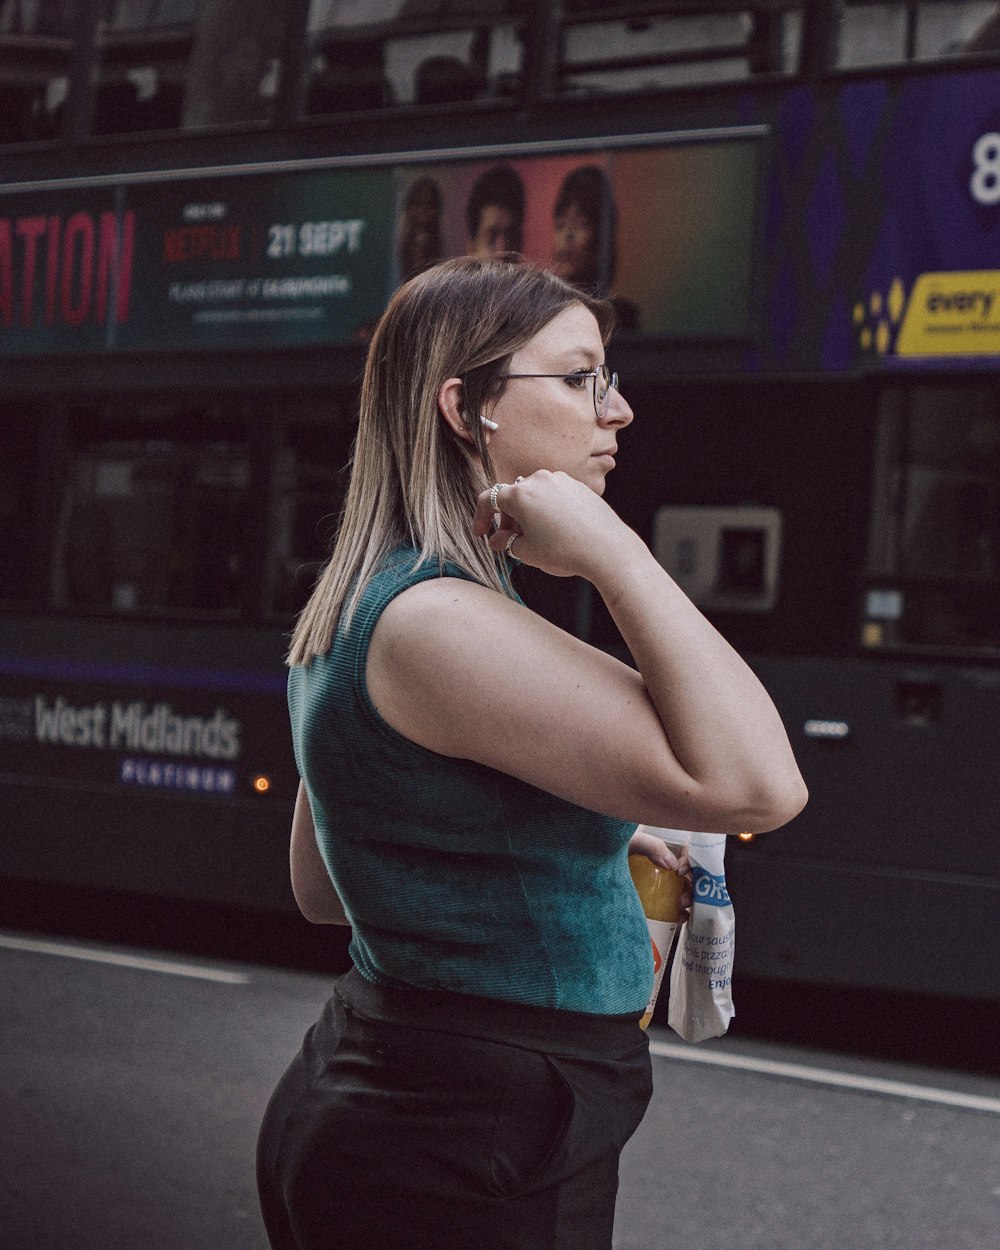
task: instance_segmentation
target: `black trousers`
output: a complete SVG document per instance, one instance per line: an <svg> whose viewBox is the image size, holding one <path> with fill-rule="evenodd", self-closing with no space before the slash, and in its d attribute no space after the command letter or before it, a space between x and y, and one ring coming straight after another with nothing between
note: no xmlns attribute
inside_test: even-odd
<svg viewBox="0 0 1000 1250"><path fill-rule="evenodd" d="M262 1215L274 1250L610 1250L620 1151L640 1122L652 1092L647 1036L638 1028L639 1015L607 1017L529 1007L449 993L374 987L353 970L337 981L334 994L270 1099L258 1141L257 1173Z"/></svg>

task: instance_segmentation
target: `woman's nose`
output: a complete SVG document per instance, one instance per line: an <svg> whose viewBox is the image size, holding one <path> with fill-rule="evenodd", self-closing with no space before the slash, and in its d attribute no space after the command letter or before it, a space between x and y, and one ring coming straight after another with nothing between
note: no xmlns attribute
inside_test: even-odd
<svg viewBox="0 0 1000 1250"><path fill-rule="evenodd" d="M623 428L631 423L634 418L633 410L621 394L616 388L612 387L608 391L606 411L601 419L601 424Z"/></svg>

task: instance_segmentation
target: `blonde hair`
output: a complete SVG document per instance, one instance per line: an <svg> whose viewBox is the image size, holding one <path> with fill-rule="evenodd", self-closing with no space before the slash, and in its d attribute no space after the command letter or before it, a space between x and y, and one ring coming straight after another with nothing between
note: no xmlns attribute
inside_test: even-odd
<svg viewBox="0 0 1000 1250"><path fill-rule="evenodd" d="M480 413L503 393L510 357L565 308L580 302L594 314L606 343L615 324L612 306L586 296L549 272L517 259L461 258L440 263L408 281L394 294L371 339L361 391L359 427L353 450L350 482L333 552L295 626L287 663L304 664L328 650L341 616L346 626L374 573L393 550L407 544L419 552L418 565L430 560L454 563L478 582L507 594L511 593L504 562L470 528L478 496L494 475ZM450 376L463 378L462 415L473 442L462 440L447 426L438 409L439 388Z"/></svg>

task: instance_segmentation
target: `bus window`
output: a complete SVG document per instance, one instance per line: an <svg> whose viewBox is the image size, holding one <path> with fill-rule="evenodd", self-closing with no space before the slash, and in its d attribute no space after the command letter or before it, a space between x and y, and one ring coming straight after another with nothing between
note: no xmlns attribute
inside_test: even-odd
<svg viewBox="0 0 1000 1250"><path fill-rule="evenodd" d="M95 134L114 134L270 120L274 109L288 24L294 6L255 4L253 19L235 21L230 0L113 0L97 32L97 63L99 67L92 129Z"/></svg>
<svg viewBox="0 0 1000 1250"><path fill-rule="evenodd" d="M1000 4L978 0L899 0L895 3L850 2L843 5L838 58L839 67L849 68L923 59L930 59L981 52L1000 52Z"/></svg>
<svg viewBox="0 0 1000 1250"><path fill-rule="evenodd" d="M453 0L431 6L408 3L382 4L374 0L311 0L308 22L309 72L305 112L323 114L405 105L455 103L515 94L521 89L523 51L522 24L530 6L527 0Z"/></svg>
<svg viewBox="0 0 1000 1250"><path fill-rule="evenodd" d="M968 23L968 32L963 41L959 46L959 50L968 53L1000 53L1000 4L993 3L989 5L968 5L969 9L989 9L988 13L976 14L976 24Z"/></svg>
<svg viewBox="0 0 1000 1250"><path fill-rule="evenodd" d="M848 3L844 5L841 21L838 54L838 65L843 68L899 62L907 59L908 7L906 3L873 4L869 3Z"/></svg>
<svg viewBox="0 0 1000 1250"><path fill-rule="evenodd" d="M65 609L86 609L117 614L237 616L243 604L248 562L245 546L250 510L250 463L246 448L230 443L198 443L151 439L84 443L71 454L56 520L52 577L52 606Z"/></svg>
<svg viewBox="0 0 1000 1250"><path fill-rule="evenodd" d="M0 605L25 605L31 600L34 577L32 570L34 494L37 478L37 414L19 412L17 422L4 422L8 431L0 461Z"/></svg>
<svg viewBox="0 0 1000 1250"><path fill-rule="evenodd" d="M888 391L882 402L861 641L869 647L1000 649L1000 408L989 388L928 386Z"/></svg>
<svg viewBox="0 0 1000 1250"><path fill-rule="evenodd" d="M576 0L563 6L563 49L559 69L560 91L579 93L657 89L708 82L741 80L760 73L789 74L798 71L802 6L796 3L760 5L721 4L700 6L707 11L698 15L693 4L684 13L650 12L655 6L622 3L600 6L589 0Z"/></svg>
<svg viewBox="0 0 1000 1250"><path fill-rule="evenodd" d="M69 83L68 70L72 44L75 5L66 0L0 0L0 144L56 139Z"/></svg>
<svg viewBox="0 0 1000 1250"><path fill-rule="evenodd" d="M976 52L1000 52L1000 6L995 2L950 3L938 1L919 4L914 54L914 59L930 59Z"/></svg>
<svg viewBox="0 0 1000 1250"><path fill-rule="evenodd" d="M330 551L346 490L352 423L314 420L290 420L285 427L284 444L279 454L275 478L276 496L269 528L268 589L267 596L273 616L285 619L301 610Z"/></svg>

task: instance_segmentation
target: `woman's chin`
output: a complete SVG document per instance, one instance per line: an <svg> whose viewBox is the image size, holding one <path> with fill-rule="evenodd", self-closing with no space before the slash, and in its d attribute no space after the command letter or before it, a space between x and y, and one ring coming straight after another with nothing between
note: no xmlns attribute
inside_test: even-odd
<svg viewBox="0 0 1000 1250"><path fill-rule="evenodd" d="M606 472L601 468L588 467L586 471L575 475L578 481L600 496L604 495L606 487Z"/></svg>

